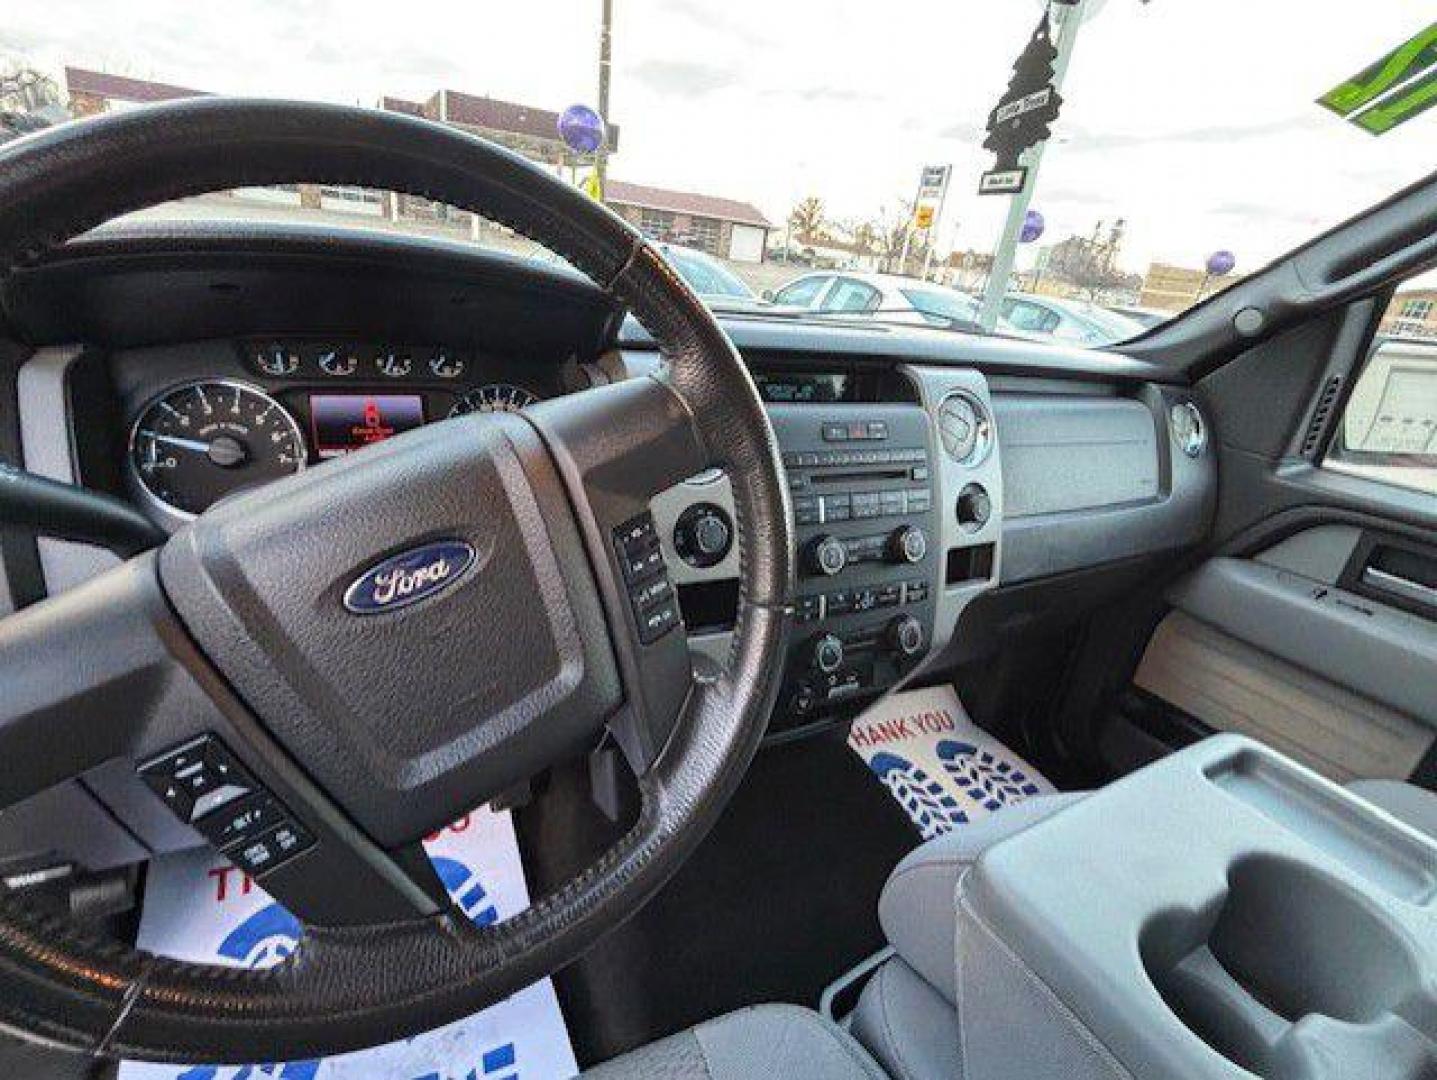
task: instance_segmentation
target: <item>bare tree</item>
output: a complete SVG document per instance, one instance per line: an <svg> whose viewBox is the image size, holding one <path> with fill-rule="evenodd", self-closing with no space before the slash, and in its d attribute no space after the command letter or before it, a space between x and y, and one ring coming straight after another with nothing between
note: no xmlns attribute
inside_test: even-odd
<svg viewBox="0 0 1437 1080"><path fill-rule="evenodd" d="M824 203L818 196L808 196L795 205L789 216L788 223L795 238L801 242L811 243L822 238L825 233L826 220Z"/></svg>

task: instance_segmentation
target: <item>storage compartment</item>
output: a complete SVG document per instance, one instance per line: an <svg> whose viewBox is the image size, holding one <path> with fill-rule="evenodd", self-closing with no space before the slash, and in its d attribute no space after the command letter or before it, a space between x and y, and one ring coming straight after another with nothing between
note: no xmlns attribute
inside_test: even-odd
<svg viewBox="0 0 1437 1080"><path fill-rule="evenodd" d="M971 1080L1098 1080L1126 1074L1138 1080L1233 1080L1238 1074L1272 1080L1437 1080L1437 846L1360 799L1250 740L1228 735L1207 739L1132 774L985 852L959 885L958 987L964 1006L964 1075Z"/></svg>
<svg viewBox="0 0 1437 1080"><path fill-rule="evenodd" d="M1164 1001L1188 1028L1229 1059L1261 1076L1323 1075L1296 1068L1302 1059L1361 1060L1361 1055L1398 1046L1428 1061L1418 1072L1393 1072L1392 1076L1428 1077L1437 1054L1433 1004L1423 996L1420 961L1382 910L1341 881L1305 865L1272 856L1255 856L1236 864L1229 876L1226 896L1203 912L1173 911L1155 917L1144 929L1139 944L1145 969ZM1306 1026L1302 1037L1294 1034L1299 1024Z"/></svg>

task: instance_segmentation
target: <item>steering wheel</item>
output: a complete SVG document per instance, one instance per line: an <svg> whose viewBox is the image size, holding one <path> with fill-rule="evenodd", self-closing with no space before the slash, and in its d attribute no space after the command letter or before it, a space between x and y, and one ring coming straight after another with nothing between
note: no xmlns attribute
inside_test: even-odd
<svg viewBox="0 0 1437 1080"><path fill-rule="evenodd" d="M163 770L187 754L266 792L302 842L258 879L304 926L298 949L267 971L224 969L149 955L39 913L12 894L0 898L0 1027L99 1055L195 1064L311 1057L389 1041L451 1021L495 1002L572 961L664 885L713 823L754 754L776 695L792 593L791 518L774 435L751 377L715 319L647 241L616 216L511 152L453 129L394 114L315 104L202 98L58 127L0 149L0 264L7 276L91 226L167 199L235 187L304 181L355 184L424 196L479 213L553 249L630 308L661 345L663 373L585 391L511 415L472 415L429 426L214 506L159 548L0 623L0 808L106 763ZM591 747L609 732L637 773L640 805L634 826L592 865L507 922L478 929L450 902L421 849L421 838L540 769ZM640 624L654 579L631 580L632 560L652 559L651 496L713 465L732 479L742 571L732 652L718 677L695 680L682 630Z"/></svg>

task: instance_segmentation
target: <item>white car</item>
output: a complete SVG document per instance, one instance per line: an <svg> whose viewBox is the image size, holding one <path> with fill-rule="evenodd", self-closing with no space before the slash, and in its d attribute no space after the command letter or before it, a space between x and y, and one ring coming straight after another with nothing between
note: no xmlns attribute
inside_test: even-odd
<svg viewBox="0 0 1437 1080"><path fill-rule="evenodd" d="M868 272L844 271L817 271L800 276L772 294L774 303L811 312L883 317L885 321L976 330L980 303L976 298L957 290L912 278Z"/></svg>
<svg viewBox="0 0 1437 1080"><path fill-rule="evenodd" d="M1063 342L1092 347L1119 342L1143 333L1146 327L1142 322L1088 302L1013 292L1004 297L1000 311L1002 320L1013 334L1034 340Z"/></svg>

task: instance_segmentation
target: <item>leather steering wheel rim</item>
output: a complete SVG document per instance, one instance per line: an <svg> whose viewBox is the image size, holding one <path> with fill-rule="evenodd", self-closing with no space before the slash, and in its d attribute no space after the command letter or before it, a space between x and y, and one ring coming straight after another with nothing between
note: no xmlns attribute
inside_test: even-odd
<svg viewBox="0 0 1437 1080"><path fill-rule="evenodd" d="M762 736L778 687L792 593L791 517L775 438L751 376L711 314L645 239L621 219L515 154L457 130L390 113L305 103L201 98L65 125L15 142L0 150L0 265L8 275L85 230L120 214L188 194L296 181L354 184L420 195L481 214L555 250L631 309L656 339L668 366L662 380L713 460L730 474L739 528L740 602L729 663L716 681L695 684L672 736L640 783L642 808L635 826L591 867L511 920L477 931L455 910L388 925L308 928L303 946L284 964L262 971L221 969L148 955L40 914L14 896L0 896L0 1026L43 1041L102 1055L193 1063L296 1059L381 1043L449 1022L500 999L573 960L652 896L697 845L737 786Z"/></svg>

